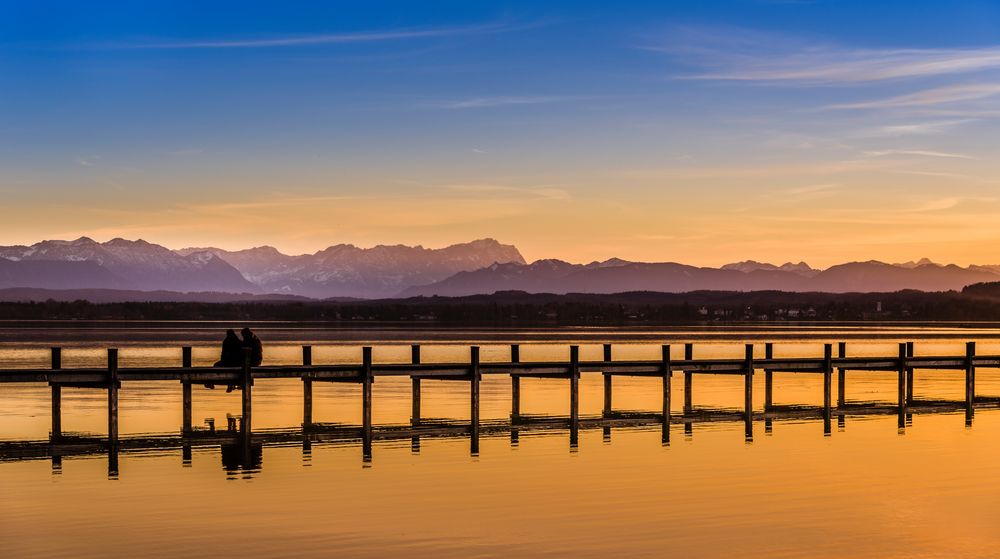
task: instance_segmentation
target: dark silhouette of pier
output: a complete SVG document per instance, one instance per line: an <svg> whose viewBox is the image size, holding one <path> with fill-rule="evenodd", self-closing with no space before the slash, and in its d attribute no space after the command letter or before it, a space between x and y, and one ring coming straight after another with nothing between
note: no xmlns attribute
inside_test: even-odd
<svg viewBox="0 0 1000 559"><path fill-rule="evenodd" d="M743 359L695 359L693 343L683 345L683 359L674 359L671 345L662 345L660 360L614 360L612 344L605 344L601 361L580 361L578 346L570 346L567 361L521 362L519 345L511 345L508 362L481 362L479 347L470 346L468 363L424 363L418 345L412 346L411 363L373 363L371 347L362 347L360 364L313 364L311 346L302 346L302 365L252 367L249 349L245 350L243 367L192 367L192 348L182 347L180 367L119 368L117 348L108 349L106 368L62 369L60 348L52 348L50 369L0 369L0 383L47 383L51 388L51 430L49 442L0 443L0 460L46 451L54 459L76 449L104 449L116 458L119 448L142 447L143 439L119 438L119 390L130 381L172 381L182 383L181 433L167 442L184 447L201 444L239 444L245 464L254 464L254 445L285 441L290 435L302 441L336 438L361 441L364 460L370 460L373 439L410 438L418 449L420 436L469 436L471 452L477 454L482 433L509 432L514 443L521 432L536 429L568 429L571 449L576 447L580 430L651 424L662 424L662 441L669 444L672 424L682 424L687 435L699 421L743 421L746 440L752 441L754 421L764 421L766 433L775 419L822 418L824 434L830 434L834 416L841 426L848 415L896 414L901 430L911 413L965 411L966 425L971 425L976 408L1000 408L1000 399L975 396L975 376L978 368L1000 368L1000 356L977 356L975 342L968 342L962 356L915 356L913 343L899 343L897 355L870 357L849 357L846 343L840 343L835 358L832 344L825 344L822 357L775 357L774 345L767 342L763 359L755 358L753 344L746 344ZM296 433L252 432L253 385L257 379L300 378L303 386L303 421ZM108 435L106 439L82 439L63 435L61 387L88 388L107 392ZM195 430L192 425L192 385L211 384L238 384L242 401L242 415L223 430ZM312 384L318 382L361 384L362 425L322 425L313 422ZM372 421L372 386L378 377L410 377L412 382L411 422L405 426L373 426ZM421 417L421 388L424 381L469 383L470 418L468 423ZM521 379L527 377L569 382L568 417L533 417L520 413ZM614 376L662 378L662 408L654 413L619 411L613 407ZM741 411L696 407L694 399L695 377L699 375L731 375L744 377L744 405ZM913 395L914 371L918 369L953 370L964 375L965 395L964 401L916 400ZM823 385L823 406L773 405L774 372L814 375ZM847 373L886 372L897 373L897 396L895 405L847 401ZM483 375L510 375L512 407L509 420L501 422L480 421L480 385ZM603 408L600 416L581 417L579 409L579 382L582 374L603 374ZM683 413L672 416L671 377L676 372L684 375ZM765 394L763 410L753 408L753 376L761 370L765 375ZM833 375L837 373L838 399L833 403ZM223 461L240 463L231 451Z"/></svg>

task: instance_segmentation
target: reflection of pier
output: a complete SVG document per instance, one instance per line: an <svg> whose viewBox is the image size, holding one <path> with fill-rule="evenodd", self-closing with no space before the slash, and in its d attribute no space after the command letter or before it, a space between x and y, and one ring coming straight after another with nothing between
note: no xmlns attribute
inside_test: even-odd
<svg viewBox="0 0 1000 559"><path fill-rule="evenodd" d="M230 479L251 477L263 468L263 448L301 446L304 465L311 463L313 446L352 445L365 442L364 428L337 424L314 424L306 428L274 429L247 434L237 429L222 431L201 430L177 434L121 437L114 445L104 438L80 436L64 436L46 441L16 441L0 442L0 461L50 459L54 473L61 473L64 458L107 455L109 478L119 477L119 455L181 452L181 462L185 467L192 464L194 450L218 449L222 467ZM691 440L698 425L729 423L746 423L743 411L703 408L682 417L673 417L670 424L663 423L661 414L638 412L612 412L609 416L581 417L574 428L568 418L523 415L516 421L484 421L477 432L484 437L509 437L511 446L518 446L522 436L568 436L570 452L578 450L578 432L602 430L604 443L611 442L613 431L658 426L662 429L661 444L669 444L669 426L682 424L686 440ZM425 419L418 425L389 425L372 428L371 441L409 441L411 452L420 453L422 440L444 438L464 438L476 436L468 423L440 419ZM762 421L767 436L782 422L824 421L824 436L829 434L824 407L805 406L773 406L769 412L753 412L753 421ZM869 403L849 404L832 412L840 430L844 430L848 420L897 415L897 406ZM964 402L916 401L903 415L904 425L909 425L913 415L938 414L958 414L965 410ZM1000 409L1000 398L977 400L977 408ZM371 462L371 448L362 444L362 462ZM966 416L965 425L970 425L970 418ZM472 453L479 452L476 444Z"/></svg>
<svg viewBox="0 0 1000 559"><path fill-rule="evenodd" d="M830 432L833 415L842 418L845 413L896 413L901 429L911 408L963 409L970 424L976 407L994 406L996 401L975 397L975 375L977 368L1000 368L1000 356L976 356L974 342L969 342L963 356L914 356L913 343L900 343L898 355L882 357L848 357L846 344L841 343L836 358L831 344L826 344L822 358L775 358L773 344L766 344L764 359L755 359L753 344L746 344L744 359L694 359L694 345L685 343L683 359L673 359L670 345L663 345L660 360L613 360L611 344L605 345L602 361L580 361L578 346L570 346L567 362L522 362L519 345L511 345L509 362L481 362L479 348L472 346L468 363L425 363L420 360L420 346L413 346L411 363L375 364L370 347L363 347L359 364L313 365L311 346L303 346L303 365L251 367L248 352L242 368L192 367L190 346L181 349L181 367L118 368L118 349L109 349L106 369L62 369L60 348L52 348L50 369L0 370L0 383L44 382L52 386L52 443L61 442L61 387L66 386L107 390L108 399L108 445L113 449L120 444L118 433L118 395L123 383L131 381L179 381L182 385L181 433L188 438L195 435L191 422L192 385L202 384L234 384L241 387L242 409L239 434L245 442L258 439L252 431L252 389L256 379L299 378L303 381L303 430L311 433L317 427L312 420L312 384L319 381L361 384L362 425L353 429L362 442L364 456L370 457L373 437L385 430L372 425L372 387L377 377L408 376L412 381L412 413L409 437L418 437L435 427L420 416L421 381L432 380L470 383L470 422L464 426L470 436L472 453L478 452L480 434L487 425L480 421L480 383L483 375L511 375L512 407L507 429L518 430L532 420L520 413L521 377L569 380L569 402L568 425L571 445L576 445L578 430L594 421L630 420L613 410L613 376L636 376L662 379L662 407L656 414L640 414L639 419L651 419L663 425L663 440L669 442L671 422L688 424L720 414L694 407L693 395L694 376L701 374L742 376L744 380L744 406L739 416L745 424L747 438L753 437L753 421L790 413L821 414L826 434ZM897 375L897 397L895 406L863 406L859 408L846 400L846 372L892 371ZM773 405L774 372L812 374L821 378L824 394L822 408L777 407ZM956 370L964 372L965 398L963 402L921 402L913 399L914 369ZM600 420L579 417L579 381L582 374L604 374L604 408ZM679 421L671 416L671 378L674 371L684 373L684 407ZM753 409L753 376L758 369L765 372L765 401L762 415ZM838 373L838 399L835 407L832 398L833 372Z"/></svg>

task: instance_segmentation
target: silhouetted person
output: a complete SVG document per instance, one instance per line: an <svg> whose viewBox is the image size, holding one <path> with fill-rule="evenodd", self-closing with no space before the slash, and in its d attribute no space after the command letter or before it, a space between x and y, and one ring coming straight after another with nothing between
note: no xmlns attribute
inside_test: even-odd
<svg viewBox="0 0 1000 559"><path fill-rule="evenodd" d="M220 360L213 365L216 367L238 367L242 366L242 342L233 329L228 329L222 345ZM231 383L227 388L227 392L233 391L237 386ZM208 383L207 387L214 388L214 385Z"/></svg>
<svg viewBox="0 0 1000 559"><path fill-rule="evenodd" d="M262 362L262 344L260 339L248 328L243 328L241 332L242 336L242 347L251 349L251 357L250 366L260 366Z"/></svg>

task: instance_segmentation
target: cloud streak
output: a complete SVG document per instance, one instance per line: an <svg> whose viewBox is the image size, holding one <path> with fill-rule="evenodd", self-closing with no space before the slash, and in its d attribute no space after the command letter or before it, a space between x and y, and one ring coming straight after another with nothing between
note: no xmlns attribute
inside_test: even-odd
<svg viewBox="0 0 1000 559"><path fill-rule="evenodd" d="M433 106L437 108L459 110L466 109L491 108L509 106L545 104L568 101L577 99L576 97L566 96L488 96L443 102Z"/></svg>
<svg viewBox="0 0 1000 559"><path fill-rule="evenodd" d="M111 48L132 49L237 49L314 46L423 39L505 32L525 28L524 24L491 23L487 24L450 27L422 28L407 28L391 30L359 32L315 34L259 38L215 39L110 45Z"/></svg>
<svg viewBox="0 0 1000 559"><path fill-rule="evenodd" d="M1000 94L1000 83L981 83L976 84L952 85L923 90L908 94L882 99L853 103L829 105L827 109L841 110L848 109L877 109L923 107L989 98Z"/></svg>
<svg viewBox="0 0 1000 559"><path fill-rule="evenodd" d="M685 77L689 79L759 82L794 82L806 84L842 84L973 73L1000 68L1000 45L977 48L930 49L909 48L897 49L866 49L804 41L791 36L758 32L739 28L710 28L684 27L675 29L667 42L640 48L674 55L684 63L704 68Z"/></svg>

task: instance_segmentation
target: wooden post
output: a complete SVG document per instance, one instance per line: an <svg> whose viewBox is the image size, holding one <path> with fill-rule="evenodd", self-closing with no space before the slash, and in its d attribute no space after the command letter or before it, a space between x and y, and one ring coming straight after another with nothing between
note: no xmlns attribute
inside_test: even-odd
<svg viewBox="0 0 1000 559"><path fill-rule="evenodd" d="M480 384L481 380L480 363L480 349L477 345L470 348L470 359L471 363L470 372L471 387L470 392L470 400L471 408L470 412L471 434L471 453L479 453L480 418Z"/></svg>
<svg viewBox="0 0 1000 559"><path fill-rule="evenodd" d="M411 425L416 426L420 424L421 416L421 378L418 376L411 376ZM411 346L411 363L416 365L421 363L420 345L415 344Z"/></svg>
<svg viewBox="0 0 1000 559"><path fill-rule="evenodd" d="M976 342L967 342L966 346L965 369L965 396L967 416L969 419L974 412L975 394L975 369L974 360L976 352Z"/></svg>
<svg viewBox="0 0 1000 559"><path fill-rule="evenodd" d="M579 419L579 382L580 378L579 359L579 346L574 345L570 347L570 414L571 426L574 428L578 427Z"/></svg>
<svg viewBox="0 0 1000 559"><path fill-rule="evenodd" d="M520 376L516 374L511 374L512 391L511 396L512 396L511 419L512 423L518 421L520 418ZM519 363L519 346L516 344L512 344L510 349L511 357L511 363L514 364Z"/></svg>
<svg viewBox="0 0 1000 559"><path fill-rule="evenodd" d="M372 348L366 345L362 350L362 430L363 452L365 459L370 460L371 456L372 430L372 387L373 383L372 360Z"/></svg>
<svg viewBox="0 0 1000 559"><path fill-rule="evenodd" d="M838 409L842 409L846 407L846 372L845 368L841 367L838 370ZM846 358L846 342L839 342L838 347L838 358Z"/></svg>
<svg viewBox="0 0 1000 559"><path fill-rule="evenodd" d="M61 437L61 385L54 383L50 383L51 389L51 437L57 439ZM51 347L51 369L56 370L61 369L61 348L57 347Z"/></svg>
<svg viewBox="0 0 1000 559"><path fill-rule="evenodd" d="M765 394L764 411L767 412L771 411L773 403L773 372L770 370L765 370ZM769 360L773 359L773 343L769 342L765 344L765 359Z"/></svg>
<svg viewBox="0 0 1000 559"><path fill-rule="evenodd" d="M753 360L754 348L753 344L746 344L745 349L745 363L744 367L745 373L745 380L744 393L745 397L744 406L744 417L745 421L748 425L748 430L752 420L753 396L753 381L754 367Z"/></svg>
<svg viewBox="0 0 1000 559"><path fill-rule="evenodd" d="M897 388L898 410L901 420L906 409L906 396L907 350L906 343L899 343L898 348L898 373Z"/></svg>
<svg viewBox="0 0 1000 559"><path fill-rule="evenodd" d="M662 412L663 422L665 429L664 434L667 441L664 442L669 442L669 426L671 418L671 380L672 376L671 353L671 349L670 345L661 345L661 356L663 365L662 392Z"/></svg>
<svg viewBox="0 0 1000 559"><path fill-rule="evenodd" d="M692 401L693 403L692 392L693 376L691 372L685 370L684 375L684 401L683 414L690 414L693 409ZM687 361L693 360L693 343L685 343L685 354L684 359Z"/></svg>
<svg viewBox="0 0 1000 559"><path fill-rule="evenodd" d="M312 426L313 422L313 383L309 373L305 372L302 377L303 387L303 427L308 428ZM308 345L302 345L302 362L303 366L312 366L312 347Z"/></svg>
<svg viewBox="0 0 1000 559"><path fill-rule="evenodd" d="M119 436L118 410L119 406L119 389L118 366L118 349L114 348L108 348L108 370L109 374L108 395L108 435L110 444L113 446L117 445Z"/></svg>
<svg viewBox="0 0 1000 559"><path fill-rule="evenodd" d="M823 379L824 399L824 416L829 419L831 417L832 399L832 375L833 371L832 358L832 344L824 344L824 351Z"/></svg>
<svg viewBox="0 0 1000 559"><path fill-rule="evenodd" d="M182 434L186 435L192 433L193 429L192 422L192 385L190 381L186 380L182 380ZM192 349L189 345L182 347L182 367L189 370L192 366Z"/></svg>
<svg viewBox="0 0 1000 559"><path fill-rule="evenodd" d="M243 355L243 362L241 374L242 380L242 411L241 430L244 437L248 437L252 430L252 388L253 382L251 365L252 357L252 349L244 347L242 351Z"/></svg>
<svg viewBox="0 0 1000 559"><path fill-rule="evenodd" d="M906 400L907 406L912 406L914 401L914 386L913 388L914 380L914 367L907 367L906 378ZM906 349L907 357L914 357L914 342L906 342Z"/></svg>
<svg viewBox="0 0 1000 559"><path fill-rule="evenodd" d="M602 415L606 417L610 416L613 410L612 395L612 375L607 371L603 371L603 378L604 390L603 395L604 397ZM610 363L612 359L612 344L604 344L603 349L603 361L606 363Z"/></svg>

